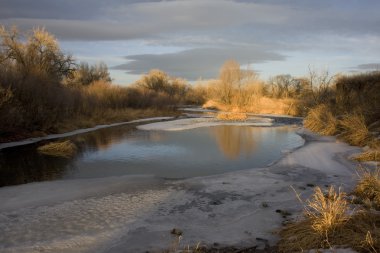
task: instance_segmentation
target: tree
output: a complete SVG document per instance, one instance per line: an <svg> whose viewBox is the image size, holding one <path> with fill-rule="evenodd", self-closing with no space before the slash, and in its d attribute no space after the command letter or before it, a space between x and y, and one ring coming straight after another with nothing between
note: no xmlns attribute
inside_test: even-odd
<svg viewBox="0 0 380 253"><path fill-rule="evenodd" d="M293 95L298 92L300 83L299 82L299 81L288 74L284 74L282 75L278 75L270 79L269 82L271 89L272 96L279 98L287 98Z"/></svg>
<svg viewBox="0 0 380 253"><path fill-rule="evenodd" d="M246 70L242 70L239 63L234 60L227 60L221 68L219 77L220 81L220 85L219 90L221 102L222 102L228 105L231 105L235 96L237 99L237 103L240 104L243 102L242 100L244 96L244 89L246 85L251 83L257 79L257 74L253 71L248 69Z"/></svg>
<svg viewBox="0 0 380 253"><path fill-rule="evenodd" d="M74 71L72 76L66 80L66 84L70 86L86 86L98 81L103 81L107 83L111 82L112 80L109 73L108 68L106 64L102 62L91 66L87 63L82 62L79 65Z"/></svg>
<svg viewBox="0 0 380 253"><path fill-rule="evenodd" d="M143 76L141 79L136 82L136 85L141 88L149 90L156 92L164 92L167 87L169 84L169 76L164 72L160 70L154 69L147 73L149 74Z"/></svg>
<svg viewBox="0 0 380 253"><path fill-rule="evenodd" d="M0 29L1 44L0 45L0 65L13 66L24 76L38 72L60 81L65 77L69 76L74 71L74 59L69 55L65 55L60 49L57 41L54 36L43 29L37 28L32 30L32 33L27 36L26 42L22 42L20 34L15 27L8 31L3 25Z"/></svg>

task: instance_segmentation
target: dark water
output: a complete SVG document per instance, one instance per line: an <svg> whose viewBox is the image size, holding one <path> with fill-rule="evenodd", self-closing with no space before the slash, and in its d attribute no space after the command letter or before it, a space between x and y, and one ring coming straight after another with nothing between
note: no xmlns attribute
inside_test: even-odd
<svg viewBox="0 0 380 253"><path fill-rule="evenodd" d="M266 166L280 158L284 151L297 147L303 144L302 138L294 133L294 129L287 127L220 126L172 132L158 131L141 131L129 126L122 126L104 129L70 138L78 147L78 152L73 158L58 158L40 154L36 151L37 147L47 143L43 142L30 145L0 150L0 186L22 184L31 182L61 179L88 178L103 177L132 174L149 174L167 178L182 178L209 175L244 169Z"/></svg>

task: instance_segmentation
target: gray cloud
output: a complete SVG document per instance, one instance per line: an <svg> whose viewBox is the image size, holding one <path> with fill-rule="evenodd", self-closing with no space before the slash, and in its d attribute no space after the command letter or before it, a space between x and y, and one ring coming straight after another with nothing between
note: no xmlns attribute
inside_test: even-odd
<svg viewBox="0 0 380 253"><path fill-rule="evenodd" d="M187 50L176 53L164 54L155 55L157 54L134 55L126 57L129 62L113 67L113 69L124 70L132 74L143 74L152 69L160 69L170 74L170 75L182 77L191 80L196 80L199 78L214 78L218 76L219 69L224 62L229 59L234 59L238 61L242 64L262 63L268 61L284 60L285 56L275 53L269 51L264 48L256 46L252 46L250 47L239 47L217 48L200 48Z"/></svg>
<svg viewBox="0 0 380 253"><path fill-rule="evenodd" d="M380 0L320 0L316 1L294 0L133 0L111 0L107 1L97 0L0 0L0 25L16 25L22 30L27 30L37 26L44 27L61 40L72 41L121 41L136 40L143 41L144 46L172 46L191 49L179 53L158 55L133 55L126 57L129 61L117 67L135 74L145 73L152 68L160 68L172 74L192 79L214 77L225 60L233 57L241 63L261 63L266 61L285 60L285 53L304 52L315 50L322 52L341 52L341 58L348 55L363 56L358 62L373 62L379 51L380 31L380 16L377 12L380 8ZM357 64L354 62L344 68Z"/></svg>
<svg viewBox="0 0 380 253"><path fill-rule="evenodd" d="M356 68L354 69L365 70L380 70L380 63L370 63L366 64L361 64L353 68Z"/></svg>
<svg viewBox="0 0 380 253"><path fill-rule="evenodd" d="M379 26L380 20L378 13L380 2L371 0L361 1L352 0L336 1L321 0L317 1L291 0L278 1L270 0L245 1L219 0L189 0L161 1L113 0L109 1L91 0L78 1L74 0L37 0L33 1L21 0L2 0L2 5L0 9L0 23L8 25L16 24L25 29L29 29L34 26L44 26L61 39L73 40L108 40L143 39L181 33L196 34L206 32L229 35L238 33L239 38L252 34L272 39L294 38L302 33L311 35L323 32L332 32L336 34L380 34Z"/></svg>

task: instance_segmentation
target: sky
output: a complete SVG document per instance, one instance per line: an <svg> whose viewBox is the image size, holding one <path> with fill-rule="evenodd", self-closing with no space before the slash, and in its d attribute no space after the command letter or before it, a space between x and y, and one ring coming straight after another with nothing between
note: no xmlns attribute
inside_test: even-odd
<svg viewBox="0 0 380 253"><path fill-rule="evenodd" d="M109 67L114 84L129 85L151 69L160 69L174 76L184 78L190 81L217 78L220 68L226 60L233 59L239 62L243 68L248 68L258 72L263 79L280 74L290 74L294 76L306 76L309 66L318 70L328 70L332 73L354 73L380 69L380 1L376 0L165 0L32 0L0 0L0 24L7 26L16 25L22 32L37 27L43 27L58 38L62 50L73 55L78 62L85 61L91 63L105 62Z"/></svg>

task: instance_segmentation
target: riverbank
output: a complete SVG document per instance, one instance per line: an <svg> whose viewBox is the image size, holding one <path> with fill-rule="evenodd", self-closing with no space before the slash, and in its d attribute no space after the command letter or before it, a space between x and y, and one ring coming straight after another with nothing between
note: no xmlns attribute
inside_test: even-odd
<svg viewBox="0 0 380 253"><path fill-rule="evenodd" d="M51 139L47 136L55 135L58 136L73 132L77 132L81 133L81 130L86 129L99 129L96 127L105 127L110 126L110 127L126 123L131 121L162 117L174 117L179 115L178 111L170 110L144 109L135 109L127 108L129 109L117 110L109 110L96 113L91 116L85 116L83 115L71 118L67 120L57 123L55 127L47 131L35 131L31 132L24 129L14 129L11 131L0 133L0 150L2 144L26 141L32 139L46 138ZM54 138L60 138L59 136Z"/></svg>
<svg viewBox="0 0 380 253"><path fill-rule="evenodd" d="M234 246L238 248L247 247L262 249L277 242L278 236L274 233L284 224L301 213L302 207L290 186L294 187L304 199L312 194L314 186L325 187L329 185L341 186L348 192L355 184L355 163L347 158L361 149L338 142L334 137L321 137L299 127L297 131L305 140L305 145L295 150L288 150L280 160L267 167L233 172L225 174L181 180L167 180L146 176L141 178L128 176L94 179L55 181L0 188L0 197L3 201L0 210L0 228L4 233L0 243L2 252L84 252L159 252L178 242L178 237L170 232L175 228L182 233L182 240L176 247L194 246L200 243L209 247L220 248ZM180 127L188 129L195 119L184 119L174 121L150 124L139 127L152 130L159 125L163 131Z"/></svg>

